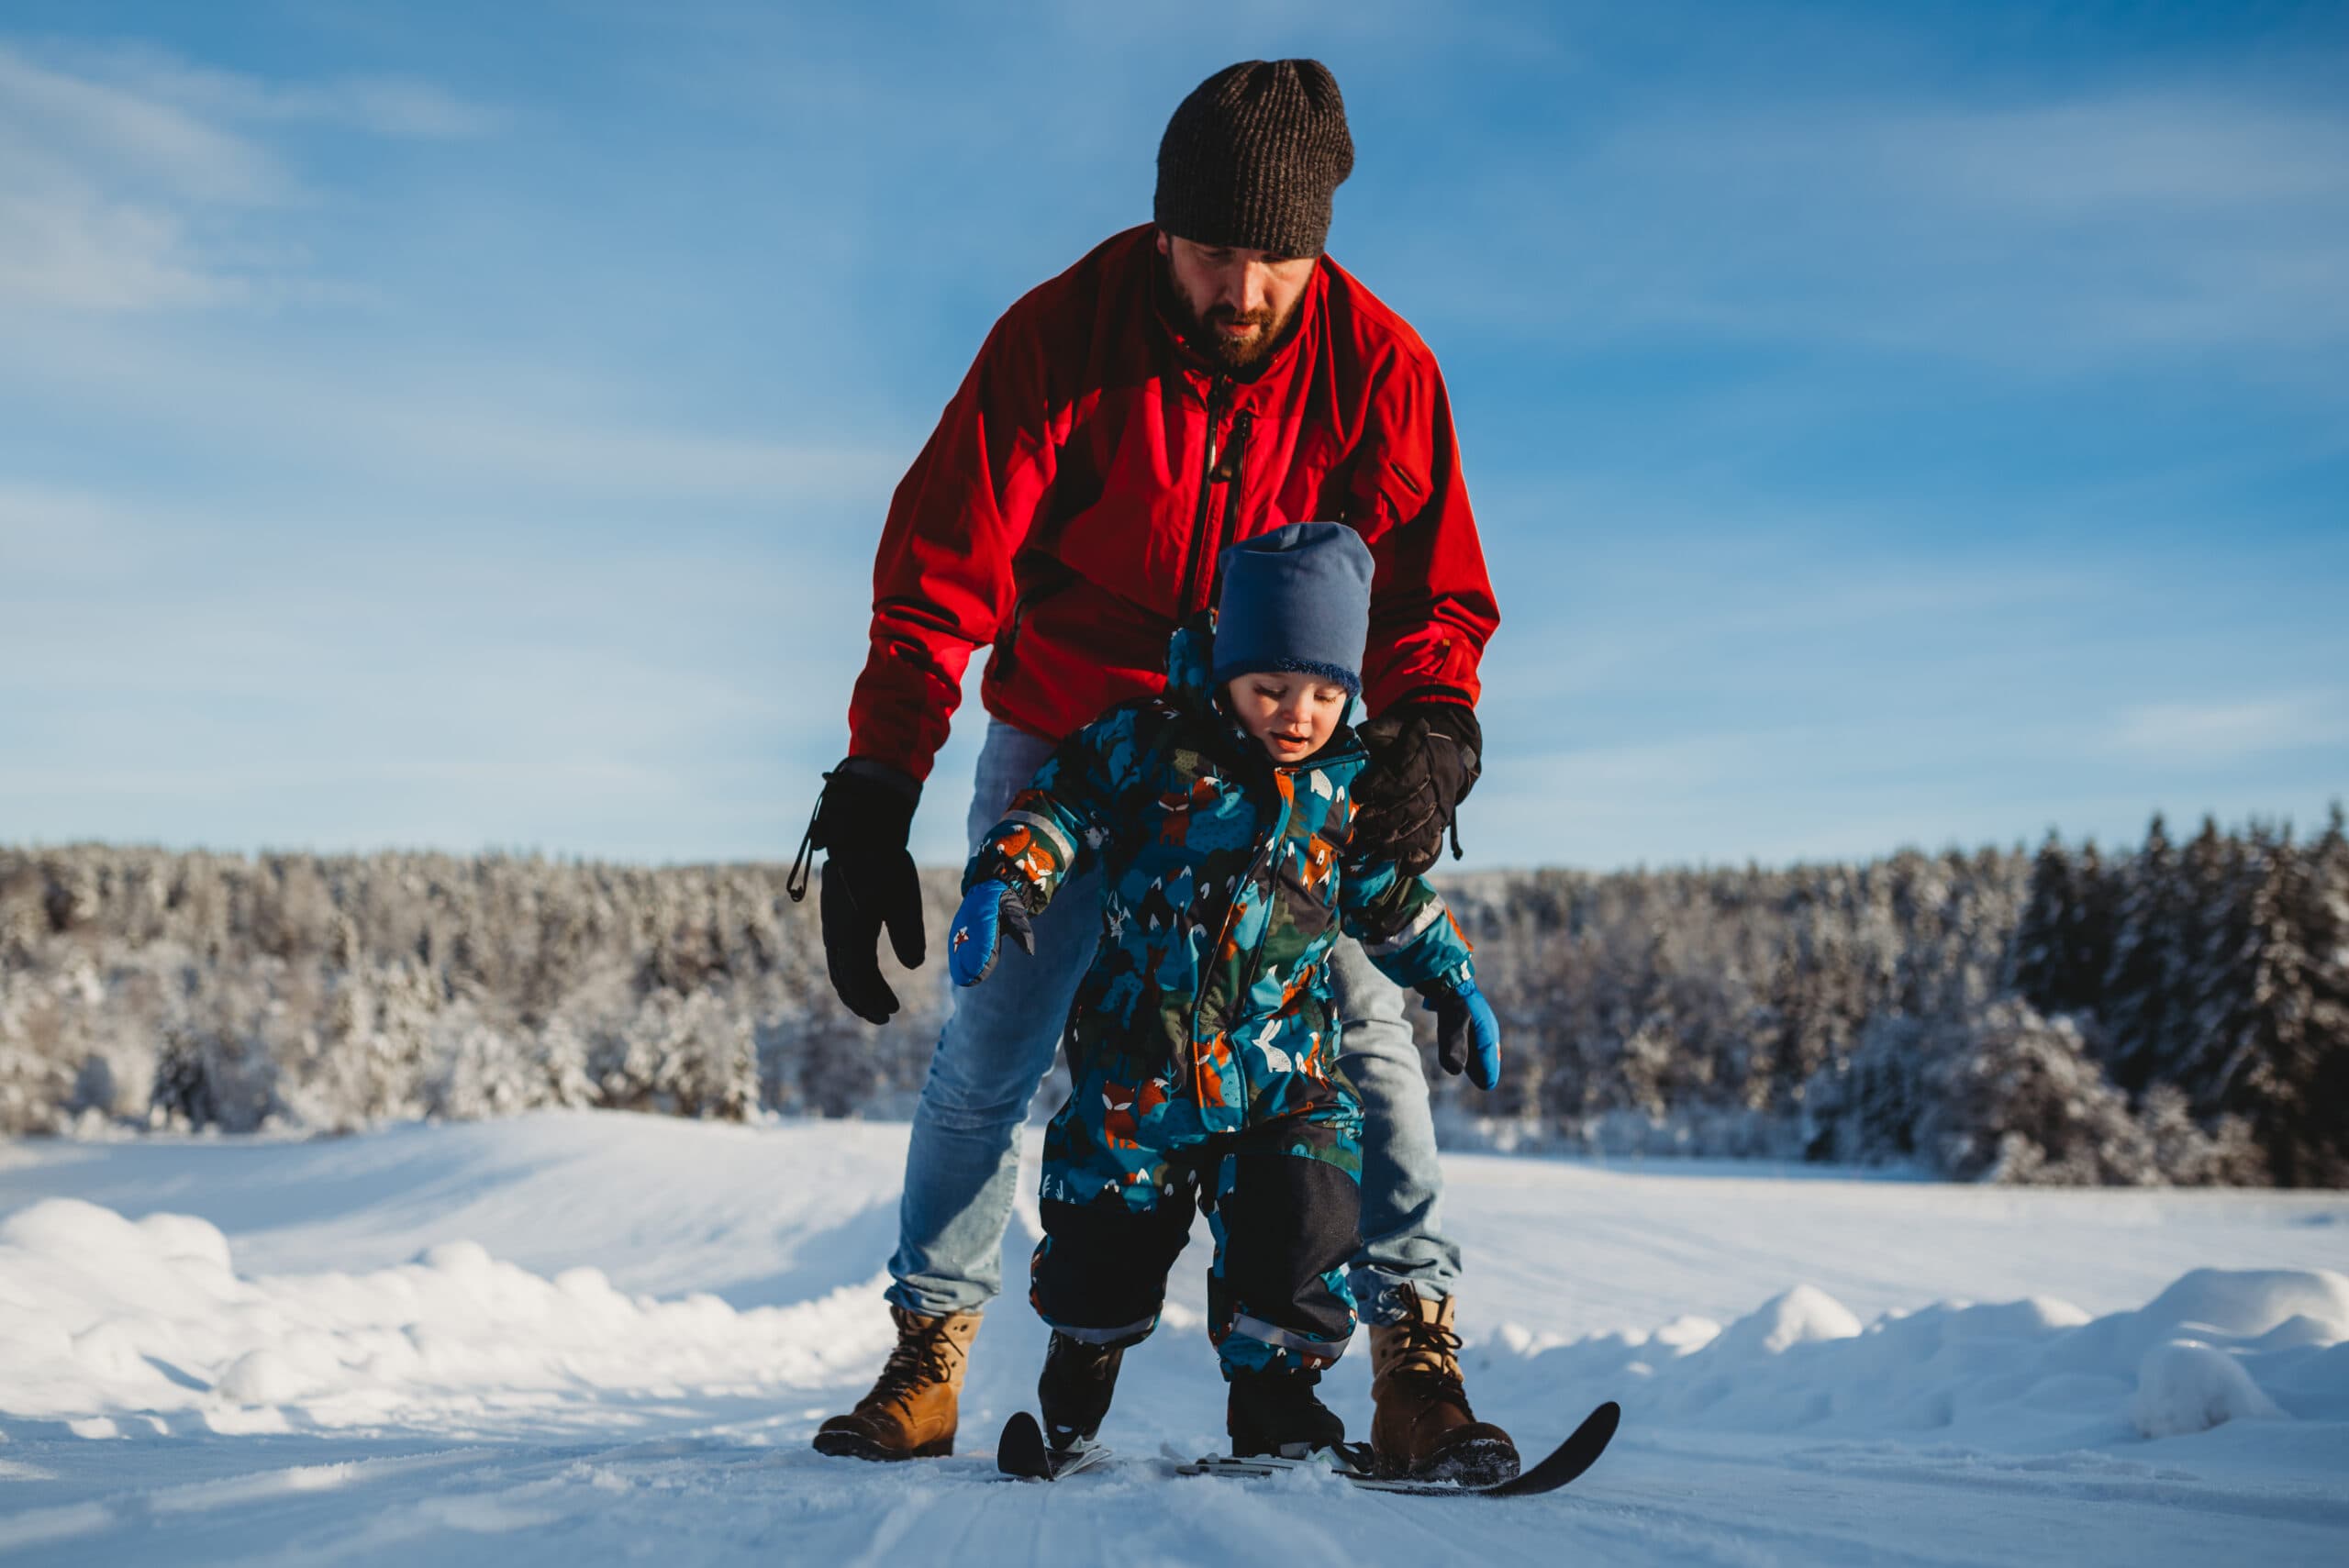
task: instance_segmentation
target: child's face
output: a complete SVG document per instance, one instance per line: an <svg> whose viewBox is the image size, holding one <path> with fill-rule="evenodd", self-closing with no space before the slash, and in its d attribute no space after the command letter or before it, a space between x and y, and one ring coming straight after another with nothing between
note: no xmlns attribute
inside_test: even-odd
<svg viewBox="0 0 2349 1568"><path fill-rule="evenodd" d="M1239 676L1227 683L1226 691L1231 708L1248 733L1258 741L1276 763L1297 763L1315 754L1328 740L1344 717L1350 698L1344 686L1313 675L1292 672L1267 672Z"/></svg>

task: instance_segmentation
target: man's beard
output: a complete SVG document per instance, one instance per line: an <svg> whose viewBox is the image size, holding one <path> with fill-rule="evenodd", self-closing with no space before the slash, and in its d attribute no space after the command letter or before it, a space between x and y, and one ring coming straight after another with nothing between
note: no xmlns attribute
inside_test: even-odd
<svg viewBox="0 0 2349 1568"><path fill-rule="evenodd" d="M1262 367L1286 336L1302 302L1301 294L1286 318L1278 318L1270 306L1244 313L1228 305L1217 305L1203 317L1175 290L1186 323L1185 336L1194 350L1230 373L1245 373ZM1225 324L1250 324L1260 328L1243 340L1234 341L1221 330Z"/></svg>

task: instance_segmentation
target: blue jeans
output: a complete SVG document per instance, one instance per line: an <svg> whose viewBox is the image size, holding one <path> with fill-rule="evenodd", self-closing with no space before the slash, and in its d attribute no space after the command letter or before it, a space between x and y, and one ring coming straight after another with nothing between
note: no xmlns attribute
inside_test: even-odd
<svg viewBox="0 0 2349 1568"><path fill-rule="evenodd" d="M923 1317L981 1310L1001 1289L1001 1246L1018 1181L1018 1135L1038 1086L1053 1063L1070 1004L1098 944L1100 879L1096 872L1069 880L1034 927L1034 955L1007 943L986 984L956 991L913 1118L889 1299ZM1460 1271L1460 1250L1440 1229L1442 1180L1423 1070L1399 988L1376 971L1355 940L1339 942L1330 967L1342 1026L1342 1068L1363 1102L1362 1246L1352 1262L1348 1283L1366 1321L1393 1322L1403 1315L1395 1287L1408 1284L1428 1297L1452 1295ZM1051 751L1052 744L999 721L991 722L979 758L966 834L974 849Z"/></svg>

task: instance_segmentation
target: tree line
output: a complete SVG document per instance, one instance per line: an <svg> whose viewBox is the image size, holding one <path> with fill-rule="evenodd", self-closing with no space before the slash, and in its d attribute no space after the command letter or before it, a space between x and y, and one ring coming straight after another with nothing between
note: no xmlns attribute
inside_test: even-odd
<svg viewBox="0 0 2349 1568"><path fill-rule="evenodd" d="M2138 849L2107 860L2093 844L1892 856L1861 864L1590 873L1547 871L1444 878L1508 1037L1505 1082L1488 1096L1436 1074L1440 1127L1453 1145L1894 1162L1967 1181L2349 1184L2349 851L2338 806L2321 836L2304 844L2264 823L2226 833L2209 821L2181 850L2157 817ZM850 1017L829 990L813 907L786 898L781 865L636 867L497 854L234 855L83 844L0 851L0 1130L14 1134L125 1129L349 1129L395 1118L492 1117L544 1106L600 1106L699 1117L906 1115L948 1004L941 963L892 980L907 1006L881 1029ZM924 873L930 932L941 934L955 900L952 872Z"/></svg>

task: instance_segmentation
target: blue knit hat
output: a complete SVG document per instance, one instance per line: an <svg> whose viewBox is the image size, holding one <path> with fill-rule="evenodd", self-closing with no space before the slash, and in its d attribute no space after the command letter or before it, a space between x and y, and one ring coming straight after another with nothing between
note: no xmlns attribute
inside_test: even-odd
<svg viewBox="0 0 2349 1568"><path fill-rule="evenodd" d="M1354 528L1333 522L1300 522L1287 525L1224 550L1219 561L1221 587L1214 641L1212 681L1219 686L1237 676L1267 671L1293 671L1327 678L1358 696L1367 637L1374 562L1367 547Z"/></svg>

